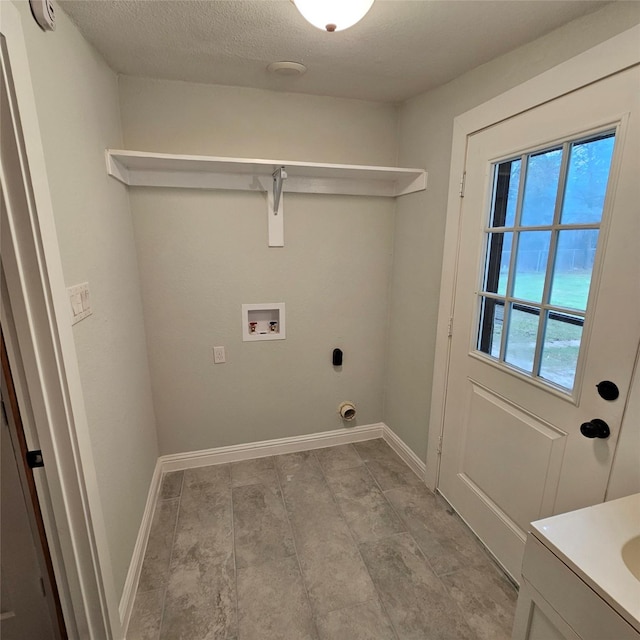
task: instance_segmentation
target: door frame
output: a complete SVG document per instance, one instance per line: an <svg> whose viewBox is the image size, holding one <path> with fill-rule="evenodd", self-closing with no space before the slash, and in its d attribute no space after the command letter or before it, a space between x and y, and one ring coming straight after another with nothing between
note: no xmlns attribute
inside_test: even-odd
<svg viewBox="0 0 640 640"><path fill-rule="evenodd" d="M2 213L6 234L3 240L3 262L6 286L0 311L10 365L15 376L23 377L25 388L17 388L22 415L33 415L33 420L24 424L28 443L37 442L45 460L46 484L39 476L37 486L67 629L70 636L102 640L120 640L123 636L93 457L67 296L26 47L19 12L12 2L0 2L0 30L4 38L10 86L12 90L10 114L14 136L19 142L18 153L19 173L26 192L28 215L16 216L8 209Z"/></svg>
<svg viewBox="0 0 640 640"><path fill-rule="evenodd" d="M449 178L449 187L439 303L434 370L445 373L434 377L432 387L432 401L430 410L425 480L428 487L435 491L439 483L440 465L450 361L450 328L454 311L459 251L460 218L462 207L462 192L467 151L467 140L472 134L628 68L640 62L640 50L637 44L640 39L640 25L637 25L469 111L454 118L452 150Z"/></svg>

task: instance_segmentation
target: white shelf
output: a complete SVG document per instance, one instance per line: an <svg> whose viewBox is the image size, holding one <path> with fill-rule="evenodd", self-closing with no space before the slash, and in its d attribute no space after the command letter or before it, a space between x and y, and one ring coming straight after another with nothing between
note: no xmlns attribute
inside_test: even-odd
<svg viewBox="0 0 640 640"><path fill-rule="evenodd" d="M389 197L395 197L426 189L427 173L421 169L374 166L317 163L292 161L167 154L108 149L106 153L107 173L128 186L191 188L237 190L267 192L268 245L272 247L284 247L284 192Z"/></svg>
<svg viewBox="0 0 640 640"><path fill-rule="evenodd" d="M395 197L426 189L427 173L423 169L302 162L294 161L166 154L108 149L106 153L108 174L130 186L168 187L265 191L271 190L273 172L282 167L286 168L287 178L284 182L283 191L293 193L312 193Z"/></svg>

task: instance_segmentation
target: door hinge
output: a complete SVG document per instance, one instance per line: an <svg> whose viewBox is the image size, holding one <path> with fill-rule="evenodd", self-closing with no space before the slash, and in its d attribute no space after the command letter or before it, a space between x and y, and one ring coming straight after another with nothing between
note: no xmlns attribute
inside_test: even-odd
<svg viewBox="0 0 640 640"><path fill-rule="evenodd" d="M4 424L8 427L9 426L8 417L5 404L4 401L0 401L1 404L2 416Z"/></svg>
<svg viewBox="0 0 640 640"><path fill-rule="evenodd" d="M443 434L440 434L437 447L437 454L440 456L442 454Z"/></svg>
<svg viewBox="0 0 640 640"><path fill-rule="evenodd" d="M466 170L462 175L460 182L460 189L459 194L461 198L463 198L465 193L466 177Z"/></svg>
<svg viewBox="0 0 640 640"><path fill-rule="evenodd" d="M453 327L453 321L454 319L452 315L449 319L448 324L448 330L447 328L448 334L447 332L448 337L452 337Z"/></svg>
<svg viewBox="0 0 640 640"><path fill-rule="evenodd" d="M36 468L44 467L44 463L42 454L41 450L33 450L27 452L26 456L26 460L28 465L31 469Z"/></svg>

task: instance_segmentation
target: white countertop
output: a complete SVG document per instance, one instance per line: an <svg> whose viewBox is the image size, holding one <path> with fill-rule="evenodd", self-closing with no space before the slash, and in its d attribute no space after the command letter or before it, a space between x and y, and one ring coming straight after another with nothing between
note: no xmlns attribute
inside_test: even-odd
<svg viewBox="0 0 640 640"><path fill-rule="evenodd" d="M626 542L640 535L640 493L631 496L537 521L531 524L533 534L579 576L636 629L640 632L640 582L631 572L622 559L622 549Z"/></svg>

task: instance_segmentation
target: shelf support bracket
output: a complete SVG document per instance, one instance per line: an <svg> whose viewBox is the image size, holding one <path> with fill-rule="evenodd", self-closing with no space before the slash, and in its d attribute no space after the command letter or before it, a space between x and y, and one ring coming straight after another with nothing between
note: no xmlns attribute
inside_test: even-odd
<svg viewBox="0 0 640 640"><path fill-rule="evenodd" d="M273 186L274 208L274 215L278 215L277 214L279 207L282 194L283 186L283 181L288 177L284 167L280 167L275 171L273 173Z"/></svg>
<svg viewBox="0 0 640 640"><path fill-rule="evenodd" d="M280 167L272 173L273 181L273 189L267 191L268 201L268 230L269 240L268 245L271 247L280 247L284 246L284 238L283 199L282 195L283 189L283 182L288 177L284 167Z"/></svg>

